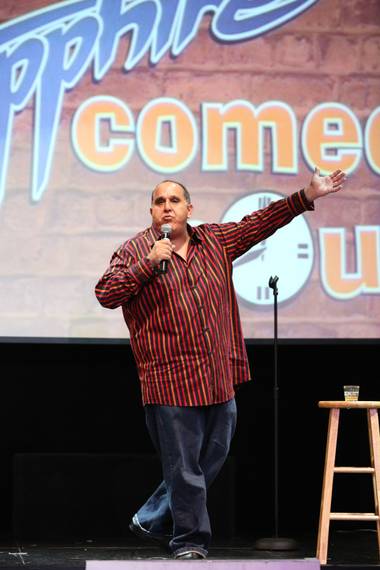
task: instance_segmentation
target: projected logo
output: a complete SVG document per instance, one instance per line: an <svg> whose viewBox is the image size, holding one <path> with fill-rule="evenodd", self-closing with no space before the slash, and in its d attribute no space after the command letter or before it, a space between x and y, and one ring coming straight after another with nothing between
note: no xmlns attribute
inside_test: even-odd
<svg viewBox="0 0 380 570"><path fill-rule="evenodd" d="M291 223L277 231L274 235L258 244L234 262L234 286L239 296L247 302L259 305L269 305L273 303L273 298L268 283L269 277L276 274L280 277L278 301L283 302L296 295L303 288L309 277L313 266L314 256L314 250L312 236L309 226L303 216L296 216ZM240 221L248 212L258 210L267 206L273 201L283 198L282 194L263 190L245 197L233 204L224 215L222 222Z"/></svg>
<svg viewBox="0 0 380 570"><path fill-rule="evenodd" d="M196 36L204 15L212 13L210 28L214 39L224 43L233 43L254 38L291 20L315 4L319 0L257 0L253 3L248 0L215 0L198 2L186 0L69 0L54 4L0 25L0 90L2 97L0 116L0 202L3 197L9 161L14 118L34 97L34 120L31 197L34 202L38 202L46 189L50 175L65 93L75 88L91 66L94 82L100 82L114 64L120 43L126 37L130 40L123 68L125 73L131 72L147 53L151 65L156 65L169 51L172 56L178 57Z"/></svg>

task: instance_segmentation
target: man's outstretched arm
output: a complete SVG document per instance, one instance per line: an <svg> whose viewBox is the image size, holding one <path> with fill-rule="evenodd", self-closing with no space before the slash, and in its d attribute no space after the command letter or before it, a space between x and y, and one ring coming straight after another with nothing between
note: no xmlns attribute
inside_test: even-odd
<svg viewBox="0 0 380 570"><path fill-rule="evenodd" d="M296 216L308 210L314 210L314 200L342 189L346 174L339 169L327 176L321 176L318 168L315 168L309 185L300 191L280 200L273 202L263 209L253 212L245 217L239 222L232 222L220 224L214 224L210 226L222 242L229 256L233 260L240 256L253 246L272 235L277 230L290 222Z"/></svg>

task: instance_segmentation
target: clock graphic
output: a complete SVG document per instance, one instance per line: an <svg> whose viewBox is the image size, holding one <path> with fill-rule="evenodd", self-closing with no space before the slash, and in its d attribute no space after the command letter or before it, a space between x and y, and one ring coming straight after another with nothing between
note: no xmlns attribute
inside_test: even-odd
<svg viewBox="0 0 380 570"><path fill-rule="evenodd" d="M312 233L304 216L298 215L289 224L277 230L275 234L257 244L234 262L233 280L236 292L239 297L252 304L264 306L273 304L273 296L268 284L270 276L279 275L278 300L280 304L296 295L303 287L311 274L314 258L314 251ZM261 190L242 198L236 202L225 212L222 222L240 221L248 213L264 208L272 202L280 199L286 196L270 190Z"/></svg>

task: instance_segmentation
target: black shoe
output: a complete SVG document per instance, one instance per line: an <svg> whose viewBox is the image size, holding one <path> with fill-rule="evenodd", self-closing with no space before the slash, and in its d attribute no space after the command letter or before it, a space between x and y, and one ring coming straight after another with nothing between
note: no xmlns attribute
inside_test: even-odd
<svg viewBox="0 0 380 570"><path fill-rule="evenodd" d="M175 559L180 560L188 560L203 559L206 557L205 556L195 551L187 551L189 552L180 553L175 555Z"/></svg>
<svg viewBox="0 0 380 570"><path fill-rule="evenodd" d="M146 531L139 525L135 524L133 520L129 524L129 530L139 538L148 542L157 544L163 546L167 548L170 541L171 537L162 535L164 536L153 535L147 531Z"/></svg>

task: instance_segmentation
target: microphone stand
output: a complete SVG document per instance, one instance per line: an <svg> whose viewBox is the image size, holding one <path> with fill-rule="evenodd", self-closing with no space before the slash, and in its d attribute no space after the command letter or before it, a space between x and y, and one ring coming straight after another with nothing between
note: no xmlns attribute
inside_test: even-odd
<svg viewBox="0 0 380 570"><path fill-rule="evenodd" d="M277 304L278 290L277 283L279 279L278 276L273 277L271 276L267 285L273 290L274 302L274 517L275 533L274 537L258 539L255 543L255 549L259 550L278 551L296 550L298 547L296 541L290 538L279 538L279 499L278 470L278 399L279 392L278 381L278 331Z"/></svg>

